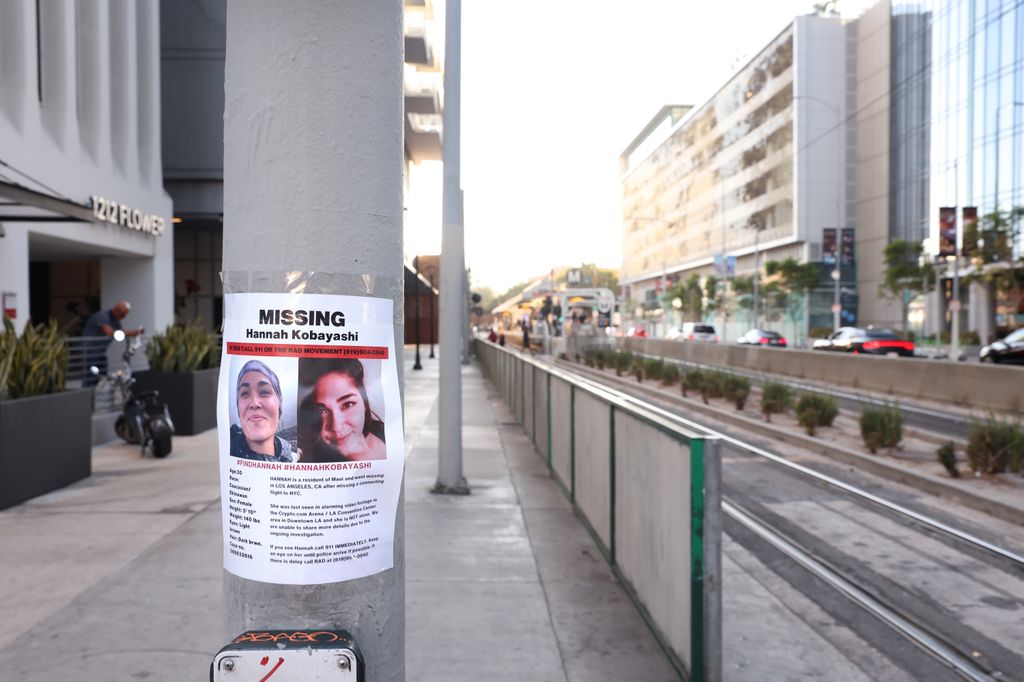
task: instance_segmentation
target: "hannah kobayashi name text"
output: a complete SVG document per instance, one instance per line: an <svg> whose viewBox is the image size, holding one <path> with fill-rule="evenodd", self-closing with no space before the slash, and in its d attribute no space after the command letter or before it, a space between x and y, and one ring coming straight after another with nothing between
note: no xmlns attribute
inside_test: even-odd
<svg viewBox="0 0 1024 682"><path fill-rule="evenodd" d="M305 330L288 330L260 331L251 329L246 329L246 339L272 339L335 342L346 341L359 341L359 334L356 330L342 333L336 332L320 332Z"/></svg>

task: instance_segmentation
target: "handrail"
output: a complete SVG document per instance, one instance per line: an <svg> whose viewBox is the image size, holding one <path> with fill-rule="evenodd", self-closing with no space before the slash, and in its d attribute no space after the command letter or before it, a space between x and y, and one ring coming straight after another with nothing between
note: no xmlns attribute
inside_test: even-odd
<svg viewBox="0 0 1024 682"><path fill-rule="evenodd" d="M688 443L694 439L717 440L720 436L685 427L659 414L654 410L637 404L629 395L610 387L606 387L565 371L554 365L528 356L514 349L500 346L485 339L476 339L479 341L507 353L512 354L524 362L539 368L555 377L611 404L622 411L683 439Z"/></svg>

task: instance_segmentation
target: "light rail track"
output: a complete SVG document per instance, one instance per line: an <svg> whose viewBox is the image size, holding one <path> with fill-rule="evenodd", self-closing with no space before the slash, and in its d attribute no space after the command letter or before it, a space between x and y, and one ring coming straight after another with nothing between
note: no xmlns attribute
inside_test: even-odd
<svg viewBox="0 0 1024 682"><path fill-rule="evenodd" d="M1024 556L913 510L903 505L890 501L833 477L789 460L779 455L688 419L668 410L597 381L578 371L573 371L584 381L601 389L621 394L623 400L637 404L663 417L686 427L718 437L722 442L740 450L770 461L793 472L838 490L848 495L872 504L935 532L1012 563L1018 569L1024 572Z"/></svg>
<svg viewBox="0 0 1024 682"><path fill-rule="evenodd" d="M995 679L972 658L963 654L946 642L930 633L926 626L916 623L872 596L865 590L845 578L839 573L813 557L811 553L800 547L777 531L724 498L722 505L725 514L770 544L810 573L890 627L939 660L965 679L982 682Z"/></svg>
<svg viewBox="0 0 1024 682"><path fill-rule="evenodd" d="M858 584L764 519L758 517L725 495L721 506L727 516L770 545L835 591L904 637L962 678L976 681L1005 679L1002 674L989 671L974 657L960 649L938 630L874 596L870 587ZM793 473L838 491L844 495L866 502L918 527L999 559L1015 576L1024 577L1024 556L909 508L807 467L790 461L776 454L688 419L658 405L591 377L594 371L573 368L573 373L582 381L602 390L616 394L620 400L638 405L668 420L688 428L715 436L733 449L767 460ZM666 401L672 401L672 396L665 396Z"/></svg>

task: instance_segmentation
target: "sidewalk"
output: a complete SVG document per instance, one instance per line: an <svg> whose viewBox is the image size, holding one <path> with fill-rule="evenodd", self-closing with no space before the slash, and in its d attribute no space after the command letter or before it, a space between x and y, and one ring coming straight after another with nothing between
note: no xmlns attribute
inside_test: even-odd
<svg viewBox="0 0 1024 682"><path fill-rule="evenodd" d="M406 353L406 466L407 680L513 680L527 675L533 680L668 680L677 679L656 643L527 440L475 367L463 368L464 466L473 494L462 498L430 495L437 471L437 360L426 360L424 372L411 372L412 353ZM118 443L94 447L92 478L0 513L0 599L4 605L0 631L0 679L35 681L145 680L149 682L207 679L209 661L225 640L223 625L221 538L215 431L175 439L175 450L167 460L140 459L137 448Z"/></svg>

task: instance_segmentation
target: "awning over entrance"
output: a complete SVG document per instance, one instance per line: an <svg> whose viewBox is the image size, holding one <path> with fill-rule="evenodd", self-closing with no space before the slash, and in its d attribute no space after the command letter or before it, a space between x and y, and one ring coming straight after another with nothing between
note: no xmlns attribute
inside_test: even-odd
<svg viewBox="0 0 1024 682"><path fill-rule="evenodd" d="M0 222L94 222L93 208L87 204L80 204L71 200L31 189L15 183L0 181Z"/></svg>

